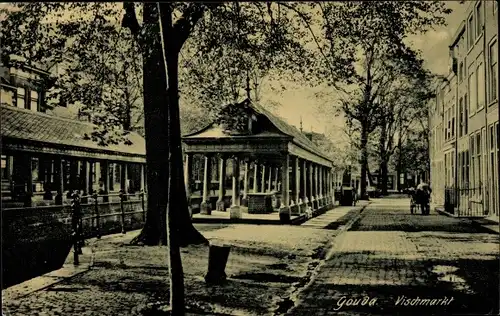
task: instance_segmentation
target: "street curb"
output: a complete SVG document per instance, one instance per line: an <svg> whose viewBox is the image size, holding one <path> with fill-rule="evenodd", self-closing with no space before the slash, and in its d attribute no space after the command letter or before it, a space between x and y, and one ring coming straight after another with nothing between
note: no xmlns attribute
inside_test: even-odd
<svg viewBox="0 0 500 316"><path fill-rule="evenodd" d="M366 205L361 206L357 215L347 223L339 229L338 228L339 233L332 239L333 240L324 247L328 249L328 251L324 258L319 261L318 265L314 269L311 274L309 281L302 287L293 293L291 294L290 298L294 305L286 311L283 315L292 315L294 310L301 302L298 298L301 293L309 288L314 282L316 280L320 270L323 266L327 260L331 259L335 250L335 246L336 242L341 235L351 229L351 227L361 219L363 211L372 203L369 200Z"/></svg>
<svg viewBox="0 0 500 316"><path fill-rule="evenodd" d="M94 254L90 240L99 240L95 238L85 239L87 246L82 248L83 254L79 255L80 260L80 264L76 266L71 263L66 263L73 261L73 249L72 247L62 267L56 270L50 271L42 275L26 280L22 283L16 284L2 290L2 296L4 299L13 300L19 299L30 295L36 292L44 290L52 286L79 275L88 272L93 267L93 258ZM107 235L104 237L116 235L122 235L120 234L113 234ZM90 247L90 252L86 252Z"/></svg>
<svg viewBox="0 0 500 316"><path fill-rule="evenodd" d="M282 222L279 218L275 219L259 219L243 218L239 219L223 218L192 218L192 223L197 224L242 224L265 225L300 225L305 222L309 220L325 213L328 211L335 209L339 205L336 205L331 208L323 207L320 209L313 211L311 218L307 218L306 214L302 214L292 219L287 223ZM276 212L277 216L279 214Z"/></svg>
<svg viewBox="0 0 500 316"><path fill-rule="evenodd" d="M6 300L16 300L30 295L36 292L44 290L63 281L67 280L84 273L90 270L91 266L90 264L91 263L74 267L69 264L64 264L61 268L31 279L25 281L2 290L2 297ZM61 276L54 276L62 272L67 275ZM71 251L69 255L73 255ZM42 281L46 279L46 283Z"/></svg>

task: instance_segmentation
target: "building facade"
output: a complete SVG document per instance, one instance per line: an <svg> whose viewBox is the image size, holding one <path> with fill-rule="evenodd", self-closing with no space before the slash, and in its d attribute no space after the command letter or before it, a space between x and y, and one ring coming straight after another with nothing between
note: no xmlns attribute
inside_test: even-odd
<svg viewBox="0 0 500 316"><path fill-rule="evenodd" d="M436 204L448 206L449 210L459 215L478 216L491 216L498 217L499 211L498 175L499 169L498 64L498 5L496 1L471 1L457 30L449 46L450 58L449 75L437 86L436 97L431 103L429 121L430 131L431 185L433 189L433 200Z"/></svg>
<svg viewBox="0 0 500 316"><path fill-rule="evenodd" d="M0 107L2 151L1 156L1 204L3 208L32 207L70 203L70 192L79 191L85 196L95 192L101 194L111 194L121 190L130 193L145 189L145 143L143 138L133 131L127 136L130 144L116 144L100 145L91 140L89 136L93 132L94 124L58 115L58 109L48 109L45 96L50 84L50 71L14 58L0 65Z"/></svg>

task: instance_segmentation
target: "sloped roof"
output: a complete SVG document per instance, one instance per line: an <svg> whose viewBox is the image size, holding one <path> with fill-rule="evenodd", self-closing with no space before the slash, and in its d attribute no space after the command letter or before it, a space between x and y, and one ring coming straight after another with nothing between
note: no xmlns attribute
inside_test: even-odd
<svg viewBox="0 0 500 316"><path fill-rule="evenodd" d="M138 134L134 132L130 132L126 137L133 143L129 145L123 143L117 144L110 144L106 146L102 146L91 140L84 137L84 134L91 134L94 129L95 125L85 122L63 118L43 113L36 112L7 105L0 105L1 136L6 137L23 140L27 140L52 144L107 151L120 154L145 156L145 140Z"/></svg>
<svg viewBox="0 0 500 316"><path fill-rule="evenodd" d="M246 99L241 102L233 105L240 106L247 106L251 108L258 114L262 115L268 119L280 132L288 136L293 137L293 142L301 147L326 159L331 160L331 158L327 155L319 148L305 135L299 130L295 127L285 122L284 120L265 109L264 107L254 101ZM212 123L207 126L194 133L187 134L183 137L197 137L202 132L214 125L214 123ZM221 133L218 137L224 136ZM227 136L230 137L235 137L233 136Z"/></svg>

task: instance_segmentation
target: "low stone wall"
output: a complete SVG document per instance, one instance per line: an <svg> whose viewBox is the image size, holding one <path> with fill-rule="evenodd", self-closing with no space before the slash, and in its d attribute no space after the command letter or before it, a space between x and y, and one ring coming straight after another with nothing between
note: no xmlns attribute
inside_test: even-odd
<svg viewBox="0 0 500 316"><path fill-rule="evenodd" d="M15 284L44 273L60 268L71 250L72 244L71 236L72 232L71 221L72 214L70 205L50 206L27 208L2 209L2 246L3 254L2 258L3 288ZM121 219L122 211L120 202L111 202L107 203L99 203L98 207L100 235L104 235L121 232L122 228ZM124 225L125 230L139 229L143 226L145 215L142 205L142 200L123 201ZM83 204L82 209L83 238L93 237L97 235L97 225L95 204Z"/></svg>

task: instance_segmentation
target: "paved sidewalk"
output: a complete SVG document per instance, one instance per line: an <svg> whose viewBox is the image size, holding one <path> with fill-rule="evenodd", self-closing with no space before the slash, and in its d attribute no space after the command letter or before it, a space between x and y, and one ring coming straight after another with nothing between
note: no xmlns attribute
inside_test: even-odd
<svg viewBox="0 0 500 316"><path fill-rule="evenodd" d="M485 314L498 309L498 279L499 241L496 235L484 233L455 218L441 216L433 212L428 216L410 215L406 208L401 208L405 202L392 203L382 199L368 206L363 213L363 218L347 232L338 236L335 245L321 270L309 287L305 288L299 296L294 309L289 311L288 315L444 315L454 313ZM446 304L427 306L425 302L411 301L415 306L400 304L408 298L415 299L439 299Z"/></svg>

